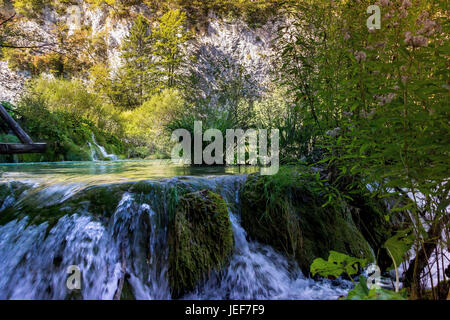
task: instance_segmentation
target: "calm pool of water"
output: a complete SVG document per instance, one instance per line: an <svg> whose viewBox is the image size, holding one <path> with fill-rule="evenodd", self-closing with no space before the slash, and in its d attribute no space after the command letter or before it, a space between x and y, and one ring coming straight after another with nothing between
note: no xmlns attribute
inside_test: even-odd
<svg viewBox="0 0 450 320"><path fill-rule="evenodd" d="M207 176L228 175L245 174L258 171L258 168L253 166L207 166L193 167L174 164L167 160L120 160L116 161L99 161L65 162L29 163L12 164L6 163L0 163L0 181L25 180L59 183L71 183L102 184L128 181L147 180L167 178L178 176Z"/></svg>

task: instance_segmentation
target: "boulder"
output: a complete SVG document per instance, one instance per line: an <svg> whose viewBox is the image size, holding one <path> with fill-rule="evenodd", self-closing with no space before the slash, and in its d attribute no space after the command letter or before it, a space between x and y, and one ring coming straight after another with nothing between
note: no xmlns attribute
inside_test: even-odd
<svg viewBox="0 0 450 320"><path fill-rule="evenodd" d="M330 205L323 207L329 197L323 192L324 186L319 183L314 174L307 172L302 173L295 170L280 170L279 174L272 176L262 176L254 174L249 176L240 194L242 224L250 237L256 240L269 245L295 259L305 274L309 273L310 266L315 258L327 258L331 249L358 258L365 258L369 261L374 261L374 255L370 246L354 222L347 204L343 201L333 201Z"/></svg>
<svg viewBox="0 0 450 320"><path fill-rule="evenodd" d="M176 298L192 290L213 270L220 270L227 262L232 253L233 245L233 236L231 223L228 214L227 205L220 195L207 190L184 194L178 201L175 214L169 225L169 268L168 273L172 296Z"/></svg>

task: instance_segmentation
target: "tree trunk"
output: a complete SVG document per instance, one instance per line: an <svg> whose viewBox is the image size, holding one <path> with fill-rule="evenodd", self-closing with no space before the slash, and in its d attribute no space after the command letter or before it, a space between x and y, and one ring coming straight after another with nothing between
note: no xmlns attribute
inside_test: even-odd
<svg viewBox="0 0 450 320"><path fill-rule="evenodd" d="M424 269L428 263L428 259L431 255L435 249L440 238L443 230L450 220L448 215L444 215L441 219L432 225L428 233L427 239L431 240L426 241L417 253L415 258L411 262L407 270L404 275L405 279L403 283L404 287L411 287L411 293L415 298L420 299L422 295L422 289L420 285L420 276Z"/></svg>

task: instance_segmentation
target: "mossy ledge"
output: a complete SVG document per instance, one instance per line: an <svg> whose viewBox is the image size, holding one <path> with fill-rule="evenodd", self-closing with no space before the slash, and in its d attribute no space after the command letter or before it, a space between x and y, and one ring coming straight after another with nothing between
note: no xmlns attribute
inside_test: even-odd
<svg viewBox="0 0 450 320"><path fill-rule="evenodd" d="M113 214L124 192L128 191L130 184L114 184L110 185L92 186L77 192L69 198L63 201L56 201L47 205L40 203L40 193L29 186L21 193L26 195L22 197L16 196L14 205L4 208L0 213L0 225L4 225L12 220L28 218L28 224L33 225L39 225L46 222L48 223L48 227L47 231L51 230L56 223L65 215L80 214L87 214L99 220L105 219ZM7 185L3 184L0 187L0 203L5 201L2 194L12 188Z"/></svg>
<svg viewBox="0 0 450 320"><path fill-rule="evenodd" d="M175 214L169 228L169 281L173 298L178 297L187 292L192 291L199 282L212 271L221 269L227 262L232 252L234 240L226 203L220 195L207 190L184 194L178 201Z"/></svg>
<svg viewBox="0 0 450 320"><path fill-rule="evenodd" d="M305 274L309 274L309 268L314 259L320 257L326 259L330 250L341 252L357 258L366 258L370 261L374 260L373 251L366 240L356 226L353 220L348 207L345 203L338 203L331 206L322 207L326 200L326 195L320 190L323 190L314 173L305 168L303 172L289 168L282 168L278 174L273 176L262 176L255 174L249 176L240 194L242 224L251 238L271 246L295 259Z"/></svg>

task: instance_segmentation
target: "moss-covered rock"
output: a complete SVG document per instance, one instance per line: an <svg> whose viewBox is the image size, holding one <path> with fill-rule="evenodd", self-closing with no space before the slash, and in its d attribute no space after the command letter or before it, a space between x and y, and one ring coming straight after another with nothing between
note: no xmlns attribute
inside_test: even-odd
<svg viewBox="0 0 450 320"><path fill-rule="evenodd" d="M330 250L347 254L354 257L363 258L374 260L372 249L354 223L345 203L338 203L333 206L322 207L327 200L323 192L324 188L312 172L300 172L289 169L282 169L277 175L269 176L250 175L247 180L240 195L240 199L242 207L242 224L250 237L263 243L268 244L294 258L305 273L309 273L309 267L315 258L327 258Z"/></svg>
<svg viewBox="0 0 450 320"><path fill-rule="evenodd" d="M18 219L28 218L28 223L34 225L39 225L47 221L49 230L65 215L81 214L79 215L87 214L95 218L100 220L113 214L124 193L130 188L130 184L117 184L89 187L79 191L69 198L63 201L46 199L47 203L42 203L42 199L39 190L35 190L28 186L27 187L17 183L11 186L0 184L0 198L10 190L10 194L15 194L15 201L14 205L4 208L0 213L0 225L3 225L13 220ZM20 197L20 202L17 204L18 194L24 193L24 191L28 191L25 195Z"/></svg>
<svg viewBox="0 0 450 320"><path fill-rule="evenodd" d="M20 195L31 187L25 183L20 182L16 181L12 181L10 182L0 182L0 210L4 210L8 207L12 206L16 200L20 197Z"/></svg>
<svg viewBox="0 0 450 320"><path fill-rule="evenodd" d="M229 219L227 207L225 202L220 195L206 190L184 194L178 201L175 214L169 228L169 282L173 297L178 297L184 293L193 290L198 283L211 271L223 267L231 254L233 247L233 237L231 223Z"/></svg>
<svg viewBox="0 0 450 320"><path fill-rule="evenodd" d="M392 260L383 245L390 236L393 229L393 225L385 217L387 210L384 200L378 197L372 197L361 191L357 191L351 192L351 200L349 201L350 209L354 223L373 249L378 265L383 272L392 265Z"/></svg>
<svg viewBox="0 0 450 320"><path fill-rule="evenodd" d="M129 279L125 279L122 290L120 298L120 300L136 300L136 298L133 289L128 280Z"/></svg>

